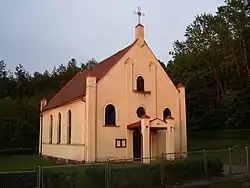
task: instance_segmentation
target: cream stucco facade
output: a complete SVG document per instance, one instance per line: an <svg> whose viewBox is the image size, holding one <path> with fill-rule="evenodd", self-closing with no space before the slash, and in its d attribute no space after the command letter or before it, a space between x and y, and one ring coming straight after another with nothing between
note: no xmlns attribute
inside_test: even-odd
<svg viewBox="0 0 250 188"><path fill-rule="evenodd" d="M187 148L185 87L183 85L175 86L147 44L144 40L144 27L140 24L135 27L135 41L133 45L105 75L99 79L93 74L89 74L86 78L86 94L62 105L41 112L40 135L40 153L43 155L66 159L89 162L106 160L107 158L122 159L145 158L144 161L147 162L152 158L159 156L163 153L169 153L166 158L173 158L182 156L186 156ZM115 118L114 123L108 125L105 118L107 118L106 111L108 105L112 105L116 111L111 118ZM143 77L143 90L138 91L138 77ZM146 111L142 116L138 117L137 110L140 106ZM70 129L70 144L69 141L69 111L71 112ZM45 100L42 100L41 109L47 105ZM166 108L169 114L163 114ZM60 133L58 131L59 123L61 126Z"/></svg>

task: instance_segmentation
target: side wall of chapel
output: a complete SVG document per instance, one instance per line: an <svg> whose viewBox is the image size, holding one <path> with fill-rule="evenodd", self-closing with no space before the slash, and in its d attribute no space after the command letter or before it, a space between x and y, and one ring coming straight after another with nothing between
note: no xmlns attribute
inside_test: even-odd
<svg viewBox="0 0 250 188"><path fill-rule="evenodd" d="M46 111L42 115L42 135L42 146L40 150L42 155L65 159L77 160L81 161L85 159L85 153L84 140L86 132L85 131L85 102L81 100L77 100L70 103L66 105ZM71 136L70 143L68 143L68 139L69 139L68 135L69 115L69 109L71 112ZM59 124L59 112L61 115L61 134L60 143L58 143L58 139L59 131L58 132ZM51 127L52 124L52 143L51 140Z"/></svg>

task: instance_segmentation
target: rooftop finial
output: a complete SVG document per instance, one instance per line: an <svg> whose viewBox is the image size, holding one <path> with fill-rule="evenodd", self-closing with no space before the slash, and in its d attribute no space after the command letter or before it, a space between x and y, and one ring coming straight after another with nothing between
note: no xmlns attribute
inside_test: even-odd
<svg viewBox="0 0 250 188"><path fill-rule="evenodd" d="M141 24L141 17L144 16L145 16L145 14L141 12L141 7L137 7L137 11L134 11L134 14L138 16L138 24Z"/></svg>

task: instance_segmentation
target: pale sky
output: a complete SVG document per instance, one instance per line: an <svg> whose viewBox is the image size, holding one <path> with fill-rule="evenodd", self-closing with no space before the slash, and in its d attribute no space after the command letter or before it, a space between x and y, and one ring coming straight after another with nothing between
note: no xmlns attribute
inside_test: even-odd
<svg viewBox="0 0 250 188"><path fill-rule="evenodd" d="M224 4L223 0L184 0L180 1L172 0L88 0L0 0L0 60L4 60L7 65L7 68L13 70L16 65L21 64L30 72L48 70L51 72L52 68L61 64L66 64L71 58L75 58L78 62L85 62L92 58L100 61L133 42L134 38L134 28L137 23L137 17L132 13L139 5L146 16L142 18L142 23L145 28L145 39L157 57L162 61L167 62L171 57L167 54L172 48L174 40L183 40L186 27L192 22L197 14L205 13L216 13L217 7Z"/></svg>

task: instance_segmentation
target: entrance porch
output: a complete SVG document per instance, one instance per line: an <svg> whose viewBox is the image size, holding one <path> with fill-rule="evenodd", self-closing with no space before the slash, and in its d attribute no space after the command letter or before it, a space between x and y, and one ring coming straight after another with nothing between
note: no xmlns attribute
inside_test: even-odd
<svg viewBox="0 0 250 188"><path fill-rule="evenodd" d="M150 116L144 115L140 121L134 123L127 126L127 134L128 132L127 138L128 142L127 155L128 158L132 158L135 160L141 160L145 163L149 163L150 161L155 159L163 154L164 154L167 159L174 159L174 132L175 130L173 122L174 118L170 117L169 116L165 122L157 118L150 120Z"/></svg>

